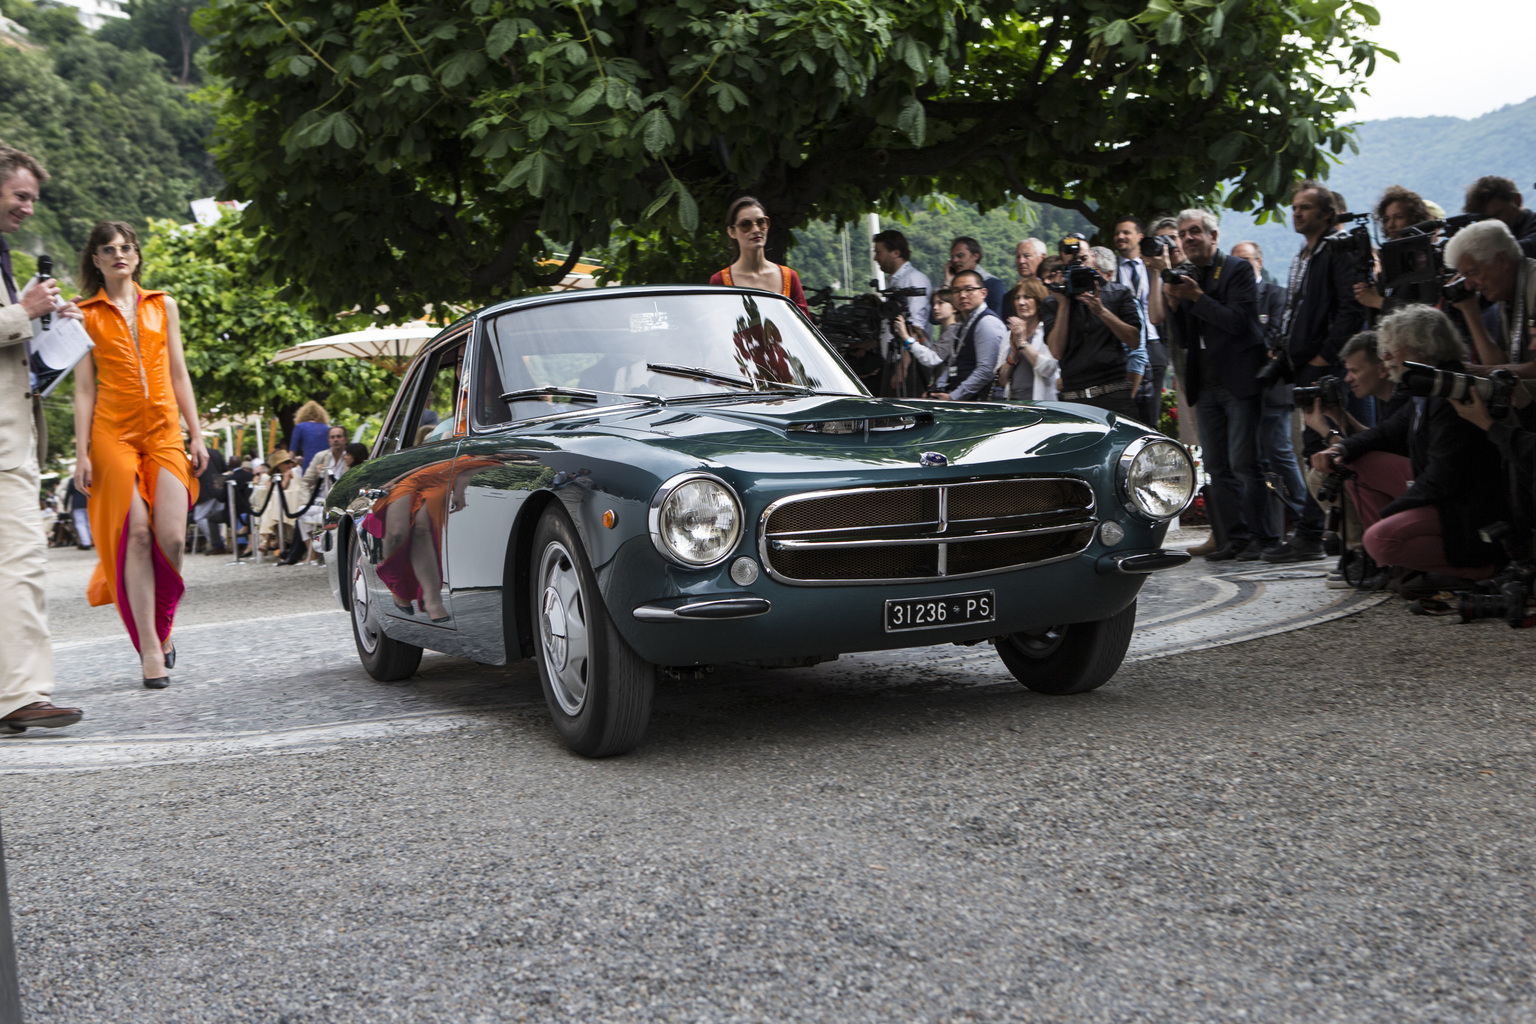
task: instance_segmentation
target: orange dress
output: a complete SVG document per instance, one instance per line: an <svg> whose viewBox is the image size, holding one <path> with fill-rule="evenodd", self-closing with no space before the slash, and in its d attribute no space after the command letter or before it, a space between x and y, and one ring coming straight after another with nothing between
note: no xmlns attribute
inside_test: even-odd
<svg viewBox="0 0 1536 1024"><path fill-rule="evenodd" d="M189 509L199 493L179 427L179 406L172 390L164 293L136 287L139 342L136 346L127 321L103 290L79 304L87 331L92 339L97 389L90 445L92 477L88 515L99 558L87 592L92 606L114 602L137 650L141 645L124 585L124 551L129 512L135 487L148 506L153 520L155 491L162 468L187 487ZM161 644L169 636L175 610L184 590L183 581L155 542L152 556L156 589L155 628Z"/></svg>

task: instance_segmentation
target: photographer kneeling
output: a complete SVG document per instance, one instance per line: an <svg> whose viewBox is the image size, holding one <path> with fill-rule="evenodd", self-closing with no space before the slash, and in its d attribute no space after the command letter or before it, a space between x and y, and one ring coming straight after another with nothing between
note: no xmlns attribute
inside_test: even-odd
<svg viewBox="0 0 1536 1024"><path fill-rule="evenodd" d="M1360 475L1355 501L1366 528L1363 545L1377 564L1476 580L1493 576L1502 560L1498 548L1479 538L1479 529L1506 516L1505 475L1497 452L1477 428L1462 419L1447 398L1416 396L1377 427L1340 439L1311 457L1313 467L1323 473L1336 472L1336 463L1346 463ZM1404 362L1418 362L1461 374L1466 350L1446 315L1431 307L1416 304L1387 316L1379 327L1381 354L1394 380L1401 380ZM1392 479L1365 456L1376 451L1408 456L1413 478L1405 490L1383 504L1381 499L1398 489L1402 478Z"/></svg>

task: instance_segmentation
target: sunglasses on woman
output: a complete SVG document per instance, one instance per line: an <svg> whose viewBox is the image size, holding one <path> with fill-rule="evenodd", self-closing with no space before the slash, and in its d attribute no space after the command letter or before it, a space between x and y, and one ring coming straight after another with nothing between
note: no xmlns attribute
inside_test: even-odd
<svg viewBox="0 0 1536 1024"><path fill-rule="evenodd" d="M755 218L743 218L736 223L737 229L744 232L750 231L755 228L760 229L766 229L769 223L769 218L766 216Z"/></svg>

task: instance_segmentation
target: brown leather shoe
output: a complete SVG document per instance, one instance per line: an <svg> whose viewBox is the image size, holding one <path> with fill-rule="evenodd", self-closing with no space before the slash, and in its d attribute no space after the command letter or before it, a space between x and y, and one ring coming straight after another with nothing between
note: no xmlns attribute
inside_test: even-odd
<svg viewBox="0 0 1536 1024"><path fill-rule="evenodd" d="M1191 555L1197 557L1205 555L1216 550L1217 546L1216 540L1213 532L1209 538L1203 543L1187 549Z"/></svg>
<svg viewBox="0 0 1536 1024"><path fill-rule="evenodd" d="M69 726L82 720L83 714L80 708L61 708L44 701L39 701L22 707L0 718L0 727L19 732L28 727L40 727L53 728Z"/></svg>

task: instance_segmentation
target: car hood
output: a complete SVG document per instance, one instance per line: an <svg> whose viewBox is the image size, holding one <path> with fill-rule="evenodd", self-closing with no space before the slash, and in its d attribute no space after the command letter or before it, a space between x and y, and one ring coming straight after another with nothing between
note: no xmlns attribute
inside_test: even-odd
<svg viewBox="0 0 1536 1024"><path fill-rule="evenodd" d="M677 403L640 410L629 408L580 418L579 423L549 424L554 433L575 430L583 435L621 437L717 465L757 471L788 468L779 457L864 465L947 465L1074 452L1098 445L1113 427L1112 417L1092 408L1046 404L1008 404L933 402L834 396L809 396L702 403Z"/></svg>

